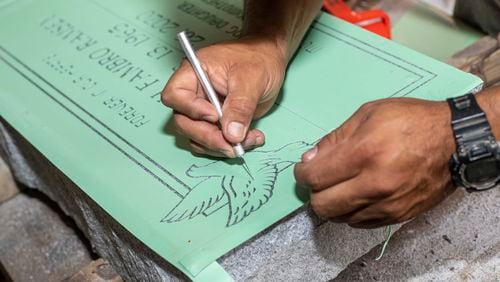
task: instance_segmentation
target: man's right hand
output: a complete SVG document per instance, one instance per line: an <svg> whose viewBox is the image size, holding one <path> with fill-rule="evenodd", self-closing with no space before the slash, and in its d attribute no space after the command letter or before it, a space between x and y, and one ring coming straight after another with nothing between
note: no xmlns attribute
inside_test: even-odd
<svg viewBox="0 0 500 282"><path fill-rule="evenodd" d="M263 37L247 37L236 41L218 44L199 50L197 54L215 89L221 97L223 114L223 118L219 128L217 112L207 99L205 94L189 62L184 60L179 68L170 79L161 95L163 103L174 110L174 123L178 133L190 139L192 150L197 153L218 156L235 157L231 144L240 143L247 149L263 145L265 140L264 133L256 129L248 130L252 119L259 118L269 111L274 103L283 82L286 65L286 56L277 41Z"/></svg>

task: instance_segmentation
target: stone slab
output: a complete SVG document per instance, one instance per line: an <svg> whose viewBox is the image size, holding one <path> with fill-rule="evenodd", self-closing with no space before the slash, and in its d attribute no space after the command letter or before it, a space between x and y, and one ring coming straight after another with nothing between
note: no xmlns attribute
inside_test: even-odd
<svg viewBox="0 0 500 282"><path fill-rule="evenodd" d="M73 229L66 225L57 214L41 201L23 194L18 195L0 205L0 261L6 274L14 281L60 281L70 276L91 261L88 251Z"/></svg>
<svg viewBox="0 0 500 282"><path fill-rule="evenodd" d="M325 223L316 218L306 207L286 218L221 258L219 262L230 274L237 281L266 278L274 280L325 280L332 279L351 262L384 240L384 230L357 230L341 224ZM59 204L64 212L74 219L78 226L90 241L95 252L101 257L107 260L125 281L177 281L186 279L181 273L139 241L119 224L37 151L13 129L4 122L0 122L0 154L4 151L4 158L11 168L15 179L27 186L41 191Z"/></svg>
<svg viewBox="0 0 500 282"><path fill-rule="evenodd" d="M424 281L500 281L500 189L497 188L486 192L469 194L461 190L457 192L450 198L433 210L402 227L394 236L383 259L379 262L374 261L377 253L372 251L355 261L337 277L334 281L356 281L360 280L397 281L407 280Z"/></svg>

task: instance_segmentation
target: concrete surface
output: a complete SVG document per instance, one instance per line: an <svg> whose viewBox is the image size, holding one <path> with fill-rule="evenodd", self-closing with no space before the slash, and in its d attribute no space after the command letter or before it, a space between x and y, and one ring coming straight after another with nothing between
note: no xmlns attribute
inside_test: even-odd
<svg viewBox="0 0 500 282"><path fill-rule="evenodd" d="M7 275L14 281L60 281L71 276L81 268L91 262L91 258L85 246L72 228L65 224L57 214L37 198L30 197L24 194L20 194L0 205L0 261Z"/></svg>
<svg viewBox="0 0 500 282"><path fill-rule="evenodd" d="M221 265L238 281L251 280L290 280L297 281L310 280L321 281L332 279L350 263L367 252L384 240L384 229L362 230L353 229L345 225L321 222L304 208L276 224L218 260ZM27 186L41 191L59 204L64 212L74 219L78 226L90 241L95 252L101 257L107 260L125 281L171 281L186 280L181 273L135 238L102 209L10 127L1 121L0 126L0 156L4 158L11 168L12 172L17 180Z"/></svg>
<svg viewBox="0 0 500 282"><path fill-rule="evenodd" d="M334 281L357 281L361 280L394 281L410 280L417 281L500 281L500 189L496 188L487 192L469 194L460 189L455 194L433 210L402 227L394 236L383 259L377 263L374 259L378 253L374 250L354 262L337 277Z"/></svg>

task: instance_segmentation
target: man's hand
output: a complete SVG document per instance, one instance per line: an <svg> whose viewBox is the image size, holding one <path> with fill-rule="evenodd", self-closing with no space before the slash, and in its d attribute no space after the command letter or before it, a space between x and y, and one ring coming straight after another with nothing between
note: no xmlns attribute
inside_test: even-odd
<svg viewBox="0 0 500 282"><path fill-rule="evenodd" d="M245 36L240 40L216 45L200 50L198 56L216 90L225 100L223 104L223 118L221 122L222 131L217 125L217 114L214 108L207 100L189 63L184 61L178 70L171 78L162 94L163 103L175 110L174 122L178 132L191 140L192 148L195 152L217 156L235 157L231 144L242 142L246 149L264 144L265 135L260 131L248 129L251 120L262 116L272 107L283 82L285 70L289 61L297 49L305 33L321 7L323 0L245 0L245 11L243 27Z"/></svg>
<svg viewBox="0 0 500 282"><path fill-rule="evenodd" d="M216 91L222 96L223 106L223 118L219 129L217 112L207 99L203 90L190 64L185 60L167 84L162 94L162 102L174 110L174 122L177 132L191 140L192 150L198 153L219 156L235 157L231 144L242 142L243 146L247 149L264 144L265 137L263 132L255 129L249 131L249 126L252 119L262 117L273 105L283 81L287 62L284 52L279 46L278 42L266 37L248 37L237 41L219 44L202 49L197 54Z"/></svg>
<svg viewBox="0 0 500 282"><path fill-rule="evenodd" d="M372 228L407 221L436 205L454 191L448 165L448 161L456 148L450 124L451 115L446 102L434 102L403 98L382 100L366 104L339 128L322 139L316 147L303 155L302 162L296 165L295 170L296 180L312 189L311 202L314 211L320 216L338 222L346 222L353 227Z"/></svg>

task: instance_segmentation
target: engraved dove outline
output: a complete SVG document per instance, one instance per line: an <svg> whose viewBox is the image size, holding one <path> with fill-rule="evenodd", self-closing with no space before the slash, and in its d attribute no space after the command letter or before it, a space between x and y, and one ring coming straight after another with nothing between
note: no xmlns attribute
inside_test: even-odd
<svg viewBox="0 0 500 282"><path fill-rule="evenodd" d="M229 209L226 227L232 226L241 222L250 215L269 202L272 196L279 173L280 173L299 161L302 153L313 146L313 144L299 141L285 145L278 149L269 151L257 150L248 152L245 156L251 175L246 172L238 159L213 161L204 165L192 165L186 172L187 177L203 179L197 185L192 188L162 220L162 222L173 223L192 219L201 215L208 216L225 206Z"/></svg>

